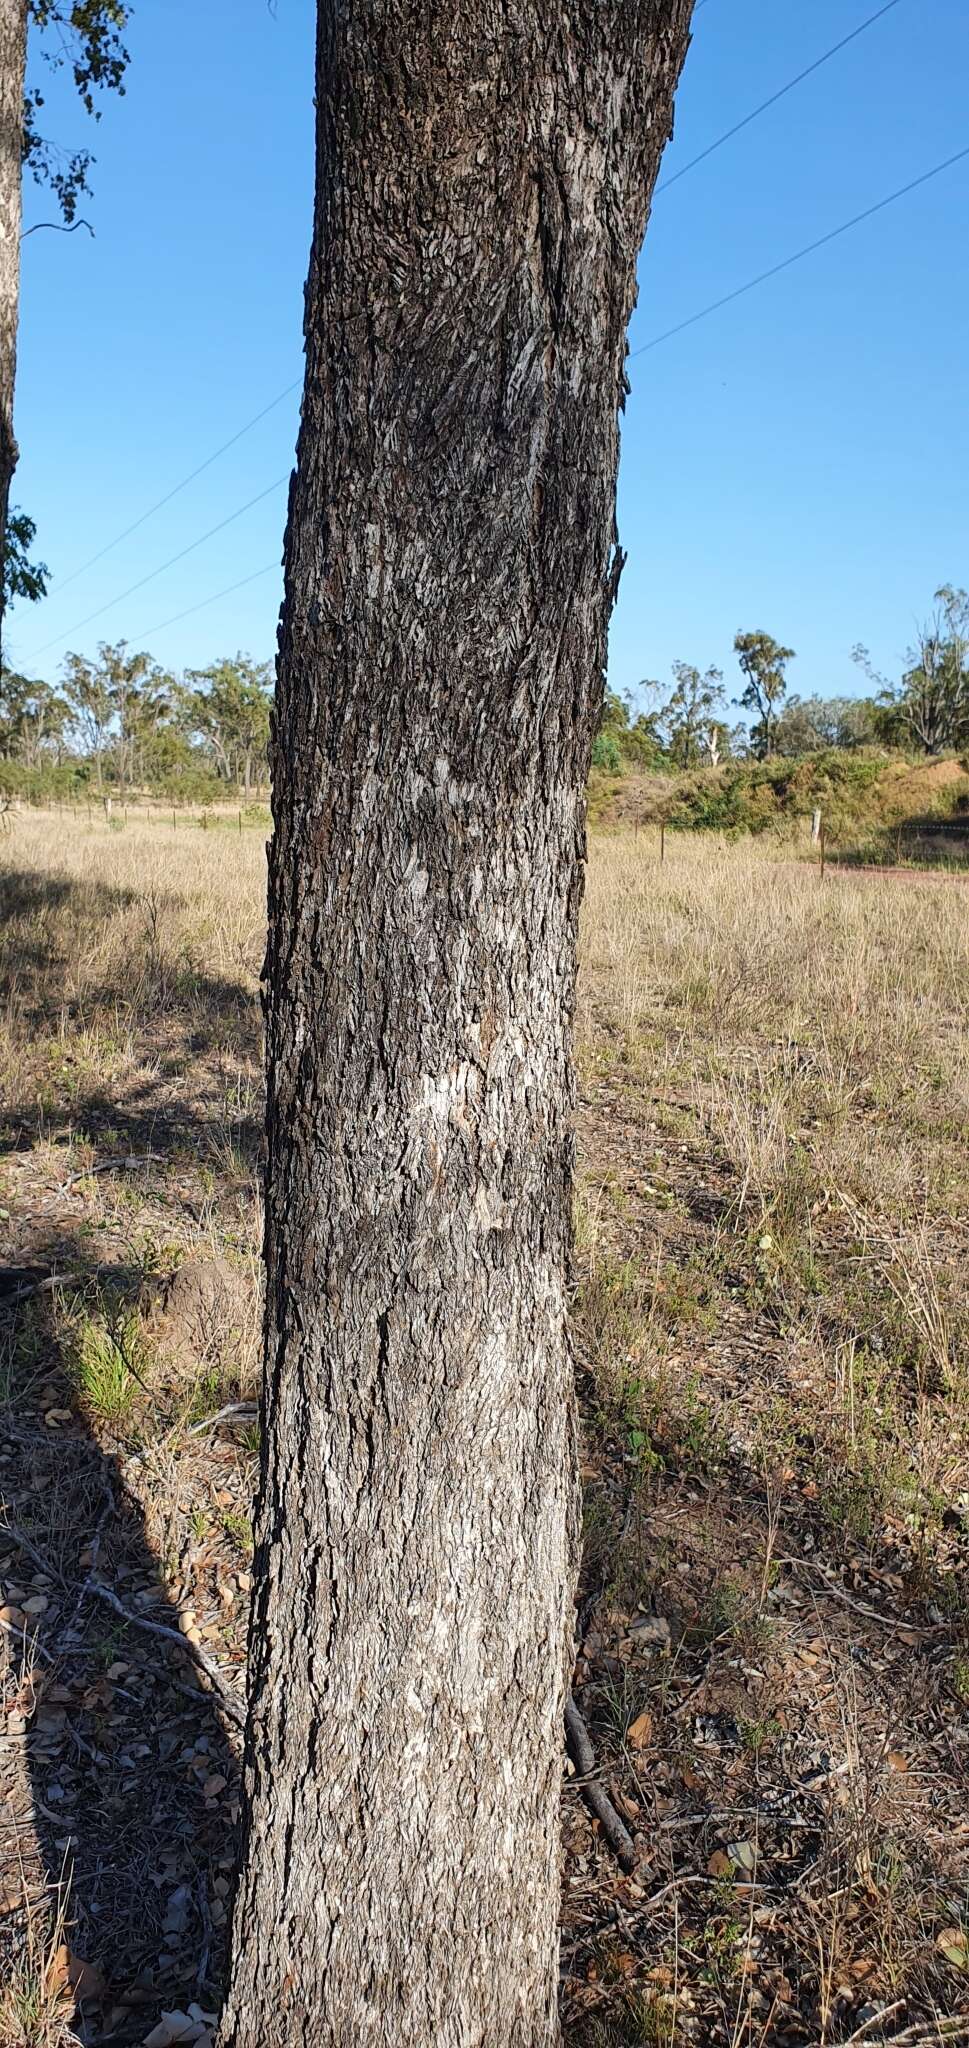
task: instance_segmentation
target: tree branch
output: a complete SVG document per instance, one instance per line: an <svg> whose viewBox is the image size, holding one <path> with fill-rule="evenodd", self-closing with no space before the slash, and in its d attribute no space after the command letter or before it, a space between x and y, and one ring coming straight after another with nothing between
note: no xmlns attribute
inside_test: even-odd
<svg viewBox="0 0 969 2048"><path fill-rule="evenodd" d="M569 1695L565 1710L566 1737L568 1752L582 1780L579 1788L591 1812L598 1821L622 1868L627 1871L635 1869L638 1858L633 1841L607 1794L599 1776L596 1756L584 1722L573 1697Z"/></svg>

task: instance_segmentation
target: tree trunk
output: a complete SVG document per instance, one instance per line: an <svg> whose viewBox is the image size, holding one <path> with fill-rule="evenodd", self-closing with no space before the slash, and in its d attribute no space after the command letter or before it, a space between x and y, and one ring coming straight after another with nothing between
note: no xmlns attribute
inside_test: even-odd
<svg viewBox="0 0 969 2048"><path fill-rule="evenodd" d="M558 1803L578 1524L573 1392L566 1303L572 1168L571 1030L587 772L603 691L607 620L618 576L614 505L625 344L636 262L686 43L692 0L503 0L319 0L317 203L307 304L305 405L290 510L275 727L268 990L267 1344L242 1851L223 2048L545 2048L557 2038Z"/></svg>
<svg viewBox="0 0 969 2048"><path fill-rule="evenodd" d="M22 186L23 99L27 36L27 0L0 0L0 547L3 551L0 579L0 649L2 653L6 576L5 543L11 483L18 456L13 419L19 301Z"/></svg>

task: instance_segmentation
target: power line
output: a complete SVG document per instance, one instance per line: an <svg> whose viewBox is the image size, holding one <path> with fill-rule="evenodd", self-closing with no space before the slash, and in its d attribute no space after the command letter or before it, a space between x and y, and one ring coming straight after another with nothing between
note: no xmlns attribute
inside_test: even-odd
<svg viewBox="0 0 969 2048"><path fill-rule="evenodd" d="M120 603L190 554L288 481L289 476L287 472L173 556L103 605L37 649L29 659L36 660L53 646L58 645Z"/></svg>
<svg viewBox="0 0 969 2048"><path fill-rule="evenodd" d="M143 630L132 636L133 643L142 642L201 610L237 591L273 570L278 569L280 563L272 562L229 586L164 621Z"/></svg>
<svg viewBox="0 0 969 2048"><path fill-rule="evenodd" d="M247 434L298 388L302 380L298 379L291 383L189 474L174 486L135 520L66 578L59 581L58 590L63 590L143 525L150 518L167 504Z"/></svg>
<svg viewBox="0 0 969 2048"><path fill-rule="evenodd" d="M887 0L885 4L721 135L678 170L660 182L656 189L657 196L677 182L828 62L898 5L900 0Z"/></svg>
<svg viewBox="0 0 969 2048"><path fill-rule="evenodd" d="M969 145L850 219L705 307L629 352L630 358L645 353L708 317L842 236L969 156Z"/></svg>

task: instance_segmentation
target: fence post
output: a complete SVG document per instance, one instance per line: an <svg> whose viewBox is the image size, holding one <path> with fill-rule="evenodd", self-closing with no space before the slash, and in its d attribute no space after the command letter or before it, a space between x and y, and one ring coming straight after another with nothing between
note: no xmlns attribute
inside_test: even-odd
<svg viewBox="0 0 969 2048"><path fill-rule="evenodd" d="M818 844L821 836L822 820L822 813L819 808L815 808L812 814L812 822L811 833L812 843Z"/></svg>
<svg viewBox="0 0 969 2048"><path fill-rule="evenodd" d="M820 856L820 866L819 879L823 882L825 871L826 839L824 822L822 817L819 832Z"/></svg>

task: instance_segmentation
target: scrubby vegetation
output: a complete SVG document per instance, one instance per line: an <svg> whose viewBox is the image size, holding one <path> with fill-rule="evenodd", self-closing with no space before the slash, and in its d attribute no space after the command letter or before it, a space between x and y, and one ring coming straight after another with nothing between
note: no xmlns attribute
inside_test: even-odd
<svg viewBox="0 0 969 2048"><path fill-rule="evenodd" d="M875 673L863 647L854 653L876 687L871 697L802 698L788 694L788 670L796 655L763 631L738 632L734 645L741 681L734 707L749 713L748 724L730 726L722 670L674 662L672 689L648 681L626 699L609 692L594 753L590 797L594 818L732 835L773 830L792 836L816 810L822 813L827 842L844 856L879 862L903 859L915 852L959 863L969 858L969 597L947 585L937 594L934 614L919 635L900 680L893 684ZM913 834L910 827L934 822L943 829L935 847L931 830ZM955 828L966 817L964 838Z"/></svg>
<svg viewBox="0 0 969 2048"><path fill-rule="evenodd" d="M965 2009L969 1967L964 1789L969 1667L969 965L966 885L958 879L832 874L824 884L768 832L737 841L677 831L660 868L651 837L624 826L594 832L582 931L574 1317L581 1394L584 1546L574 1687L612 1796L637 1844L638 1868L625 1875L566 1777L562 2014L574 2048L653 2040L675 2048L879 2039L878 2014L912 2042ZM218 2010L236 1843L238 1757L258 1424L261 1071L258 977L263 953L264 858L257 832L214 836L136 815L118 832L95 806L91 822L23 810L0 842L0 1198L7 1244L0 1350L5 1522L0 1529L0 1655L7 1657L2 1788L15 1823L0 1849L0 2037L66 2048L79 1981L86 2036L142 2043L163 2011ZM72 1870L61 1919L44 1920L47 1876ZM772 793L791 763L744 765Z"/></svg>

